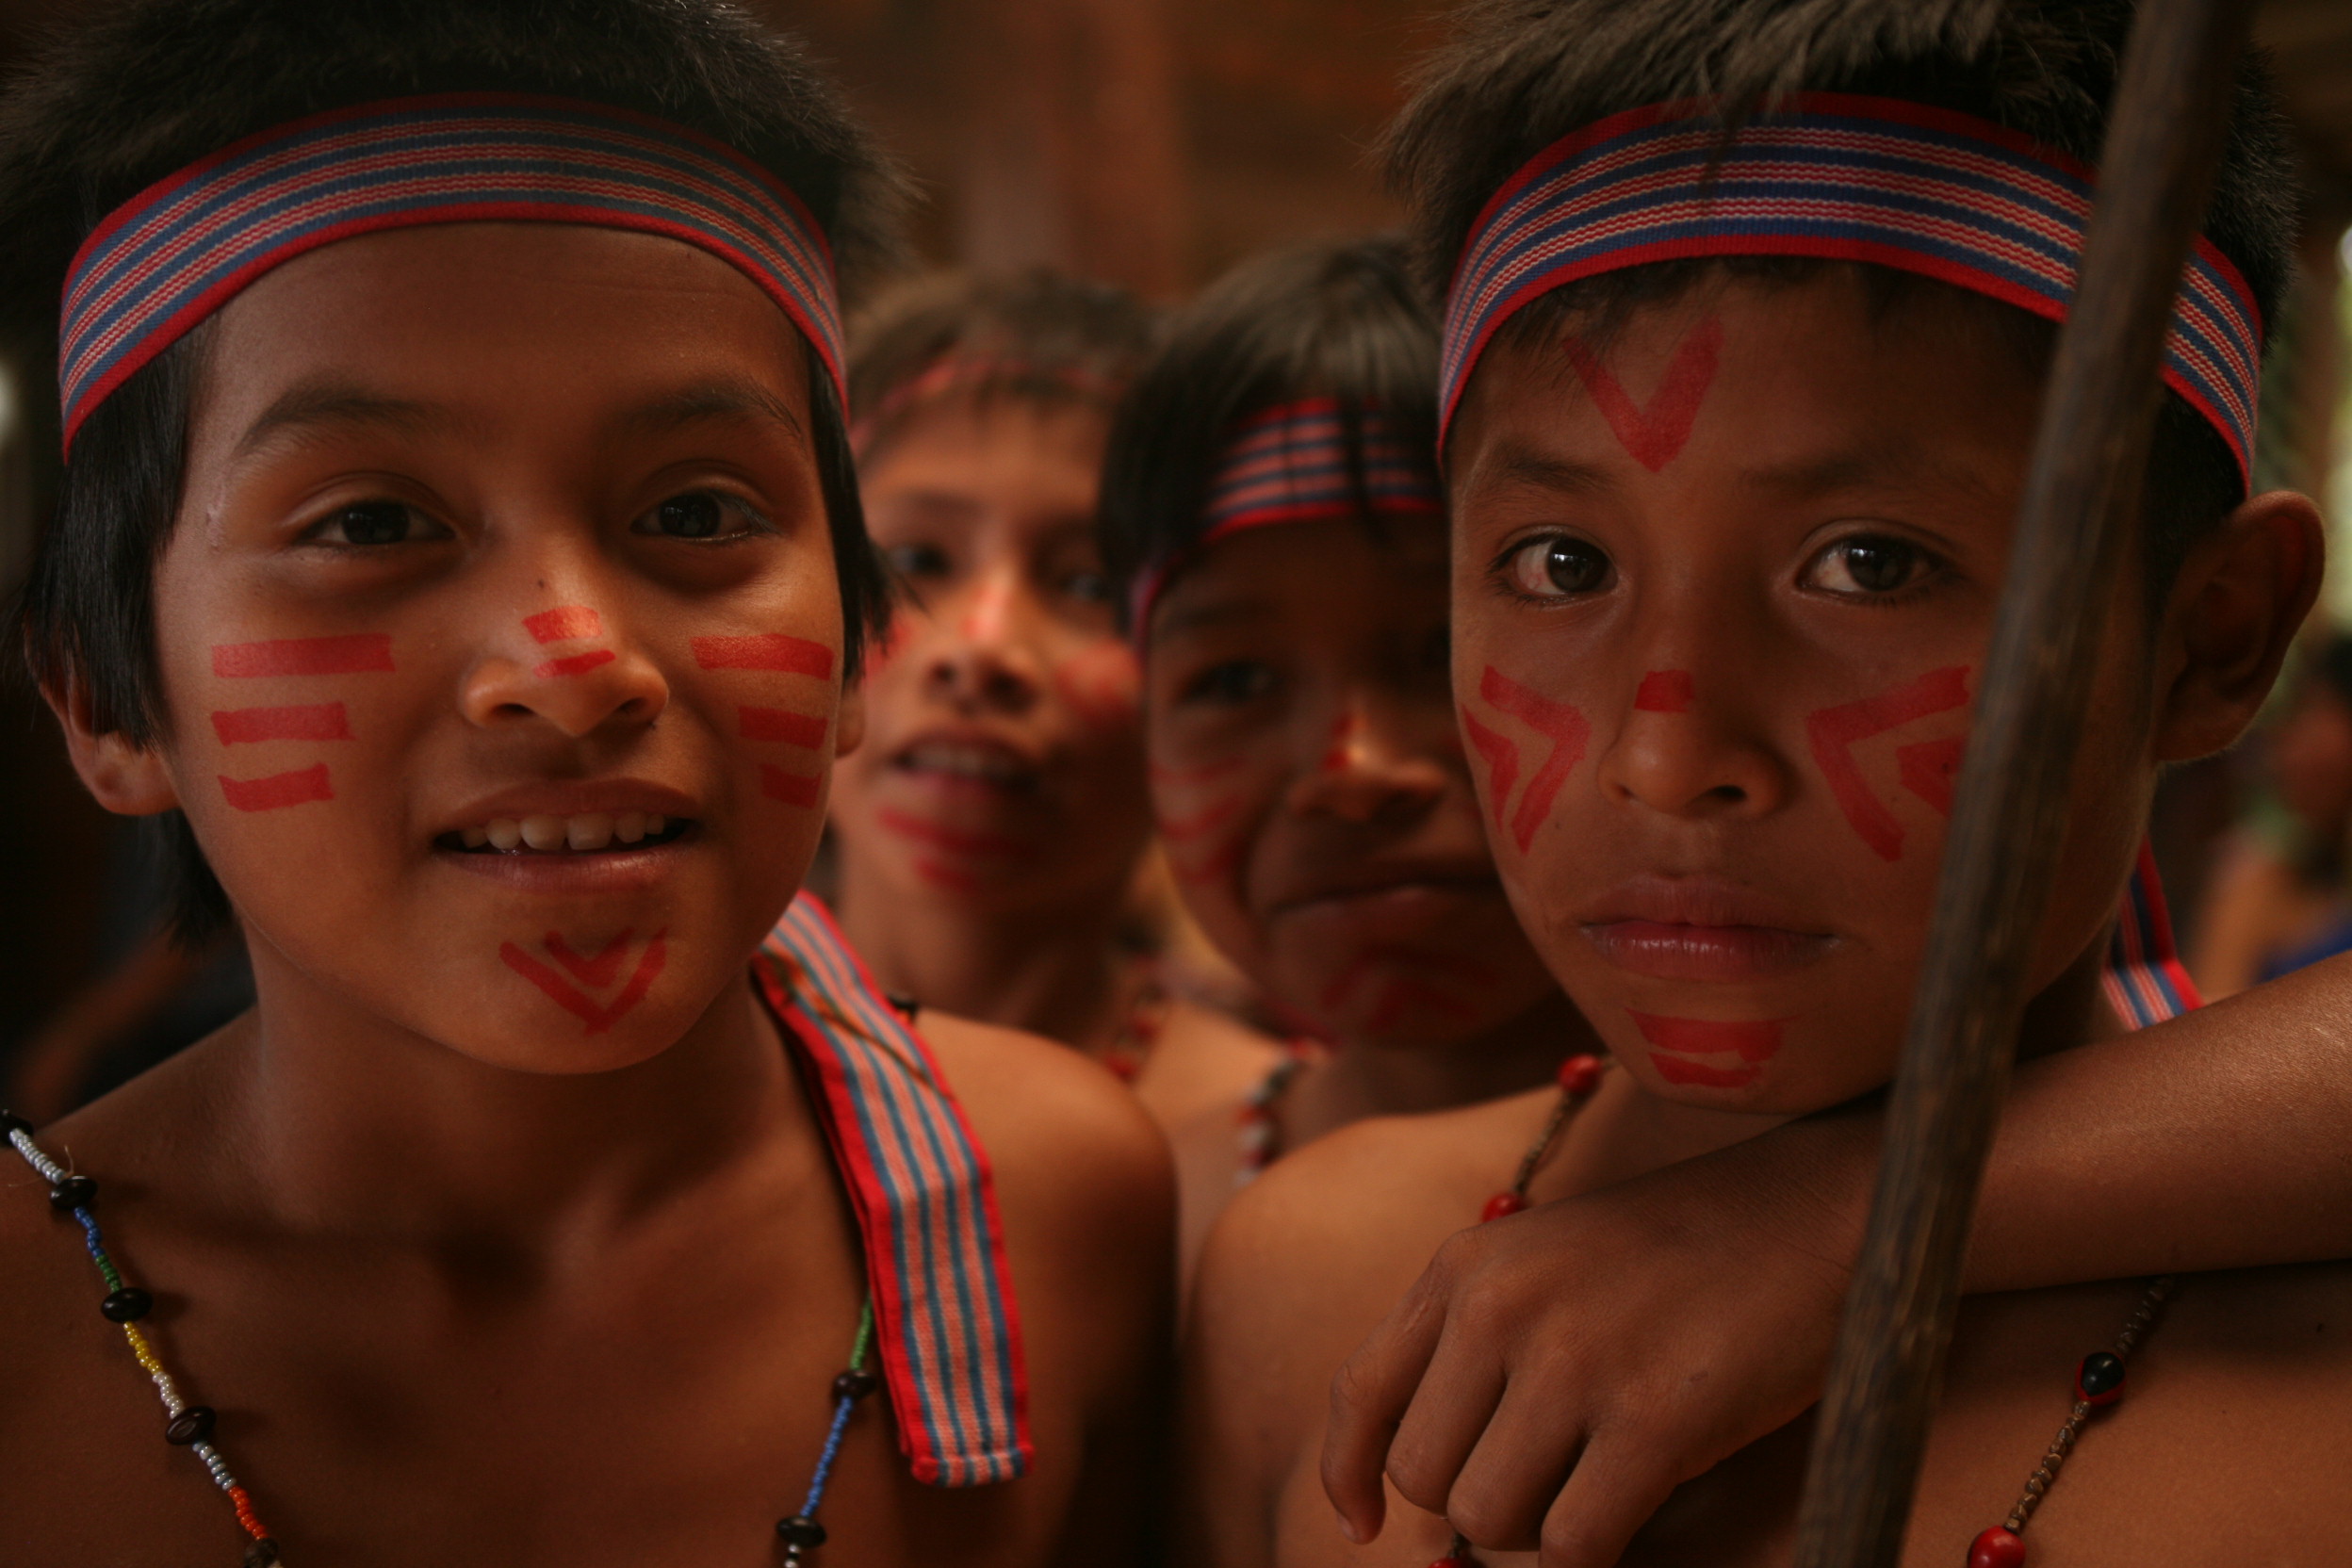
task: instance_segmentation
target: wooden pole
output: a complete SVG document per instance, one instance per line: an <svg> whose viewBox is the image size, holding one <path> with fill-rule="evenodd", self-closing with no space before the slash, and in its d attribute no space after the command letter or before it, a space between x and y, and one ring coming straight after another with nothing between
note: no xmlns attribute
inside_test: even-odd
<svg viewBox="0 0 2352 1568"><path fill-rule="evenodd" d="M1898 1561L1957 1303L1971 1215L2014 1054L2028 957L2046 910L2066 821L2075 743L2085 715L2111 583L2125 563L2160 393L2161 352L2170 307L2205 210L2235 93L2236 69L2250 24L2250 0L2142 0L2125 57L2074 308L2060 339L1948 840L1928 953L1887 1115L1886 1152L1819 1422L1799 1527L1796 1568L1889 1568ZM2010 1499L1986 1499L1989 1519Z"/></svg>

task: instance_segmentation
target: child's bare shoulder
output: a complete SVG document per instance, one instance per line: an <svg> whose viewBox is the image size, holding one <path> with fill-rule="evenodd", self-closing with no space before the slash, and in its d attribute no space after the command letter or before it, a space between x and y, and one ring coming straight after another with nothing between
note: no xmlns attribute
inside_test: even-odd
<svg viewBox="0 0 2352 1568"><path fill-rule="evenodd" d="M1001 1182L1026 1182L1033 1173L1070 1186L1069 1200L1081 1204L1145 1193L1168 1202L1168 1159L1165 1140L1127 1090L1109 1072L1068 1047L1029 1033L926 1010L919 1025L988 1152Z"/></svg>
<svg viewBox="0 0 2352 1568"><path fill-rule="evenodd" d="M1172 1131L1210 1113L1229 1110L1261 1082L1283 1056L1277 1041L1227 1014L1181 998L1169 1006L1151 1053L1135 1083L1135 1093L1156 1122Z"/></svg>

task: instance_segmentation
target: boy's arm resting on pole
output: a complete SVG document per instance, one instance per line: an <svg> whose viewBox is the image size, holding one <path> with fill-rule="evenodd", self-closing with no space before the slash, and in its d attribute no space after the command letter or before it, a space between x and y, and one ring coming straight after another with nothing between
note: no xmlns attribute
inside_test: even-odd
<svg viewBox="0 0 2352 1568"><path fill-rule="evenodd" d="M1548 1527L1546 1568L1607 1565L1673 1488L1799 1414L1818 1398L1874 1176L1883 1119L1875 1102L1805 1119L1744 1144L1456 1236L1335 1380L1324 1468L1327 1491L1361 1538L1380 1528L1383 1468L1409 1499L1452 1517L1516 1520L1528 1546ZM1984 1184L1963 1283L1971 1293L2352 1256L2352 955L2163 1024L2018 1065Z"/></svg>

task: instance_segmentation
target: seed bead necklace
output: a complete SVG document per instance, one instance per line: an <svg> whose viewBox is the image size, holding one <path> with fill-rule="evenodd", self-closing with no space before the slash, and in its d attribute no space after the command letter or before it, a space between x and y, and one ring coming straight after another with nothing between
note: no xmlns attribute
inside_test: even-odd
<svg viewBox="0 0 2352 1568"><path fill-rule="evenodd" d="M94 1179L64 1169L33 1140L30 1121L0 1109L0 1133L48 1186L51 1208L74 1218L84 1232L85 1245L109 1292L100 1302L100 1315L122 1328L135 1358L155 1385L166 1412L165 1439L170 1445L189 1447L228 1499L249 1539L242 1568L275 1568L281 1561L280 1546L256 1514L250 1496L211 1440L218 1415L211 1407L188 1403L139 1324L153 1310L152 1293L125 1282L107 1250L92 1209L99 1192ZM879 1378L867 1367L875 1327L871 1298L863 1305L847 1369L834 1379L831 1389L834 1414L801 1510L778 1521L775 1531L785 1546L784 1568L799 1568L806 1554L825 1544L827 1532L817 1519L853 1411L879 1388Z"/></svg>

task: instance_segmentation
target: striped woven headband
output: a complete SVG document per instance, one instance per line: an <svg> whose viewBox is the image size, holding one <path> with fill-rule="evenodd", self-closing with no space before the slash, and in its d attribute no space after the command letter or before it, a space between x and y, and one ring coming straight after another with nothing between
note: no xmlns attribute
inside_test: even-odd
<svg viewBox="0 0 2352 1568"><path fill-rule="evenodd" d="M1184 547L1147 567L1137 580L1132 622L1138 636L1146 629L1152 605L1176 569L1199 550L1235 532L1267 525L1348 515L1364 509L1380 513L1434 513L1444 507L1439 481L1425 445L1409 439L1396 419L1377 409L1360 409L1355 417L1354 463L1350 462L1348 419L1336 400L1325 398L1277 405L1249 416L1236 427L1208 490L1203 531Z"/></svg>
<svg viewBox="0 0 2352 1568"><path fill-rule="evenodd" d="M1728 146L1712 101L1694 100L1619 113L1563 139L1536 156L1494 195L1472 228L1448 290L1442 377L1441 433L1449 423L1480 353L1505 320L1533 299L1579 278L1676 257L1783 254L1867 262L1938 279L2059 321L2071 302L2094 187L2091 168L1990 122L1905 102L1832 93L1799 94L1740 130ZM2259 309L2241 273L2220 251L2200 236L2177 299L2164 358L2164 380L2220 433L2246 477L2249 476L2262 336Z"/></svg>
<svg viewBox="0 0 2352 1568"><path fill-rule="evenodd" d="M60 379L66 445L92 407L261 275L302 253L353 236L404 227L471 221L565 222L662 235L694 245L741 270L786 313L821 358L845 409L841 327L830 251L819 227L796 196L764 168L723 143L678 126L602 105L512 93L461 93L383 101L290 122L232 144L146 189L115 210L82 245L68 273L61 316Z"/></svg>

